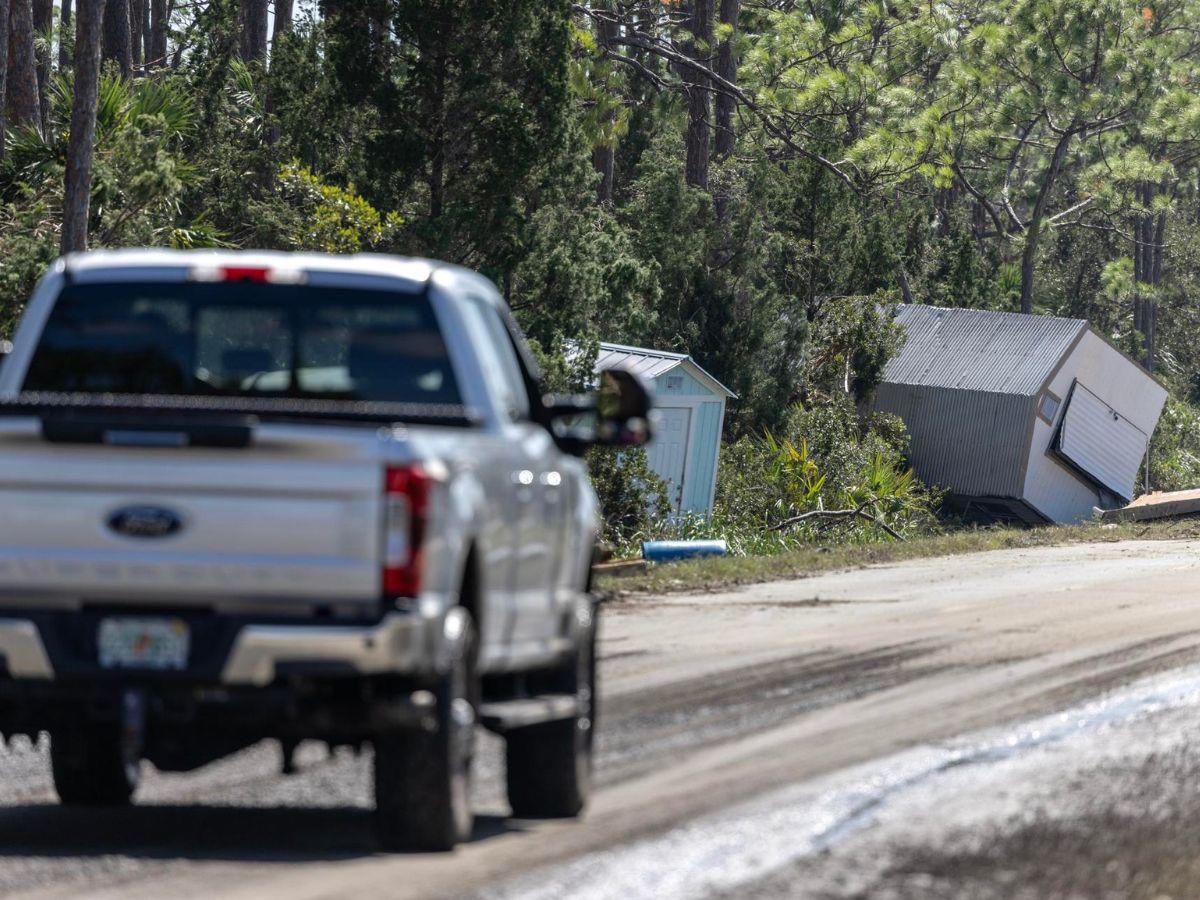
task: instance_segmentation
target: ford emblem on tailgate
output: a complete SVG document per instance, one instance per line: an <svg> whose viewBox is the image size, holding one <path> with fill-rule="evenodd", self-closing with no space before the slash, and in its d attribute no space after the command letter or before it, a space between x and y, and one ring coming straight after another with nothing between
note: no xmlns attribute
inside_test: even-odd
<svg viewBox="0 0 1200 900"><path fill-rule="evenodd" d="M113 531L126 536L138 538L162 538L177 533L184 526L182 517L169 509L147 505L124 507L113 512L107 520L108 527Z"/></svg>

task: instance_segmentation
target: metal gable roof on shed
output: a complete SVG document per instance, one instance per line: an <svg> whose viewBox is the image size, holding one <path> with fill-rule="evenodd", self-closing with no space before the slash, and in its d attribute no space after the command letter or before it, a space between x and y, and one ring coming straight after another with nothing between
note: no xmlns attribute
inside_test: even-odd
<svg viewBox="0 0 1200 900"><path fill-rule="evenodd" d="M901 306L895 319L907 330L907 342L885 368L883 380L889 383L1026 395L1036 393L1088 326L1087 321L982 310L942 308L922 305Z"/></svg>
<svg viewBox="0 0 1200 900"><path fill-rule="evenodd" d="M597 372L606 368L625 367L650 380L681 366L686 366L702 382L715 392L735 400L737 396L686 354L680 354L610 343L600 343L600 351L595 366Z"/></svg>

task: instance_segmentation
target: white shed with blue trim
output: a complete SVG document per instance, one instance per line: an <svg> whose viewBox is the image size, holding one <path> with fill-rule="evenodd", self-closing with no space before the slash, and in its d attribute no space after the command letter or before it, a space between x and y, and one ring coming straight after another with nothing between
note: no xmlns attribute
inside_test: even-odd
<svg viewBox="0 0 1200 900"><path fill-rule="evenodd" d="M602 342L595 370L622 367L637 373L651 383L659 419L657 435L646 449L649 467L667 483L669 499L674 512L711 513L714 498L726 401L737 396L687 355Z"/></svg>

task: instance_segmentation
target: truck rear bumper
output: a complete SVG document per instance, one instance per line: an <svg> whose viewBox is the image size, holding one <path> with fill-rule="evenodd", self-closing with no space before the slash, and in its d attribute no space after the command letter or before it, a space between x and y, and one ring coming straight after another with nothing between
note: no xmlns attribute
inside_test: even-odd
<svg viewBox="0 0 1200 900"><path fill-rule="evenodd" d="M245 625L238 633L220 678L222 684L265 686L275 681L281 670L328 667L364 675L394 673L416 674L434 672L438 653L438 633L434 622L411 615L390 614L376 625L361 627L337 626Z"/></svg>
<svg viewBox="0 0 1200 900"><path fill-rule="evenodd" d="M15 678L38 680L47 680L53 678L54 671L37 626L31 620L12 618L0 619L0 653L6 662L9 675Z"/></svg>
<svg viewBox="0 0 1200 900"><path fill-rule="evenodd" d="M186 672L159 673L100 670L94 653L94 627L73 613L33 613L0 617L0 652L8 678L20 681L143 679L198 682L228 686L264 687L288 675L370 676L390 674L412 676L432 675L443 668L456 643L454 617L422 615L415 612L390 612L374 623L337 625L276 622L221 622L218 627L202 622L195 623L195 631L206 628L203 652L197 646L195 664Z"/></svg>

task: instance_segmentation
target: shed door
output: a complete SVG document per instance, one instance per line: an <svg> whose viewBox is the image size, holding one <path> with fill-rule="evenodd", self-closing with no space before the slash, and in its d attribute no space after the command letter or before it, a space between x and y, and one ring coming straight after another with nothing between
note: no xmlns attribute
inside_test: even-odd
<svg viewBox="0 0 1200 900"><path fill-rule="evenodd" d="M1137 475L1149 441L1148 436L1088 388L1076 382L1070 396L1056 444L1058 451L1067 461L1101 486L1128 502L1133 496Z"/></svg>
<svg viewBox="0 0 1200 900"><path fill-rule="evenodd" d="M672 511L678 513L682 505L684 486L683 482L687 456L691 414L690 408L659 408L659 429L652 442L646 446L648 466L667 483L668 500Z"/></svg>

